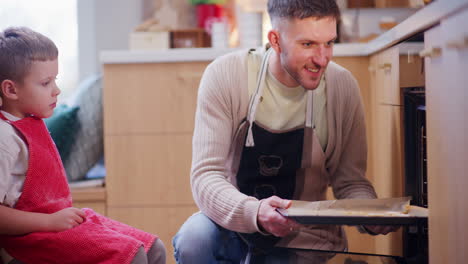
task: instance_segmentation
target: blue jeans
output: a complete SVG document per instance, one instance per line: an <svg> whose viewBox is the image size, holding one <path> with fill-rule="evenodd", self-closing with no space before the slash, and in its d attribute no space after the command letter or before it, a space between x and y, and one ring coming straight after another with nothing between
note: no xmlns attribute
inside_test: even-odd
<svg viewBox="0 0 468 264"><path fill-rule="evenodd" d="M245 257L248 251L248 247L237 234L237 233L226 229L216 224L201 212L193 215L187 219L173 239L174 252L174 256L178 264L184 264L188 263L193 264L215 264L240 263Z"/></svg>
<svg viewBox="0 0 468 264"><path fill-rule="evenodd" d="M191 216L182 226L173 239L174 252L174 256L178 264L222 264L233 263L237 264L241 263L252 264L276 264L307 263L320 264L324 263L332 256L321 254L309 253L313 255L307 256L308 253L297 254L284 248L273 248L273 253L263 254L257 254L252 244L250 250L246 243L240 238L236 232L230 231L216 224L207 217L203 213L199 212Z"/></svg>

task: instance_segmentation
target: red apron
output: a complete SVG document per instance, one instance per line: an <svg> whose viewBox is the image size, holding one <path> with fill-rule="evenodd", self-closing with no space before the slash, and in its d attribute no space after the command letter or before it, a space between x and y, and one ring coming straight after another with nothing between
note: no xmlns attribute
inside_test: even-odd
<svg viewBox="0 0 468 264"><path fill-rule="evenodd" d="M157 237L153 235L105 217L85 207L86 220L80 225L68 230L60 232L38 232L20 236L0 236L0 245L14 258L24 263L45 264L59 263L64 264L82 263L91 264L97 263L110 264L131 263L139 247L143 246L147 252ZM22 193L14 209L25 211L51 214L73 205L64 169L57 150L44 123L41 119L33 117L27 117L11 123L0 112L0 117L12 125L21 132L29 148L29 162Z"/></svg>

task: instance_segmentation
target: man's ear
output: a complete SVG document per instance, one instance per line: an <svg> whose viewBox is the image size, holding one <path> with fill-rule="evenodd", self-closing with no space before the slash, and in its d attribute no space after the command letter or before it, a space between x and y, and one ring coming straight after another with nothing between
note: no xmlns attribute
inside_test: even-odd
<svg viewBox="0 0 468 264"><path fill-rule="evenodd" d="M281 51L281 48L279 44L279 32L275 30L270 30L267 35L269 42L271 46L276 52L278 55Z"/></svg>
<svg viewBox="0 0 468 264"><path fill-rule="evenodd" d="M1 88L1 93L4 98L15 100L18 98L17 89L17 88L14 82L10 80L7 79L7 80L2 81L0 88Z"/></svg>

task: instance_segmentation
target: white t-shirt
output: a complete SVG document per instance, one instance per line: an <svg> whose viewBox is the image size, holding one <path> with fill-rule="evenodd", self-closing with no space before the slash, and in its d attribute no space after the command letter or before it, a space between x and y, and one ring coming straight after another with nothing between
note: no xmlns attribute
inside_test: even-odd
<svg viewBox="0 0 468 264"><path fill-rule="evenodd" d="M2 119L0 119L0 203L13 208L21 194L28 166L29 154L27 145L20 134L13 126ZM8 119L12 121L16 121L20 119L4 111L0 112Z"/></svg>
<svg viewBox="0 0 468 264"><path fill-rule="evenodd" d="M302 86L292 87L288 87L279 82L268 69L266 77L266 84L262 96L262 100L258 106L256 114L256 120L261 124L273 130L288 130L299 126L304 125L305 121L307 100L306 91ZM327 145L328 139L327 114L326 106L327 102L326 93L326 82L323 77L318 87L313 91L314 95L313 100L313 122L315 126L315 131L323 150L325 150ZM252 93L253 91L248 91Z"/></svg>

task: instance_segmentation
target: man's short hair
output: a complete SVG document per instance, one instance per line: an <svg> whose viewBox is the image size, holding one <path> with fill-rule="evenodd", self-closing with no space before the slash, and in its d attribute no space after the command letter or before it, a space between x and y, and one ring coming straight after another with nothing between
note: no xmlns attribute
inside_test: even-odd
<svg viewBox="0 0 468 264"><path fill-rule="evenodd" d="M55 44L47 37L26 27L10 27L1 32L0 33L0 84L6 79L22 83L29 72L32 62L37 61L55 60L58 56L58 50Z"/></svg>
<svg viewBox="0 0 468 264"><path fill-rule="evenodd" d="M333 17L337 21L339 21L341 16L339 8L335 0L268 0L268 12L272 21L279 18L284 19L303 19L311 17L323 18L324 17Z"/></svg>

